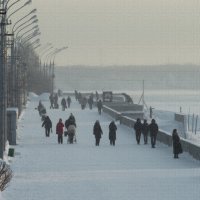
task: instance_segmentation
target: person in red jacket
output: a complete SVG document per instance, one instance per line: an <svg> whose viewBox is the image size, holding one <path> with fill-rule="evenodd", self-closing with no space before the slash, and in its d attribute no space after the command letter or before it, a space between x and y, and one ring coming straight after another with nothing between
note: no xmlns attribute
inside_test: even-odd
<svg viewBox="0 0 200 200"><path fill-rule="evenodd" d="M59 121L56 126L56 133L58 136L58 143L61 144L63 143L63 133L64 123L63 125L62 120L60 117Z"/></svg>

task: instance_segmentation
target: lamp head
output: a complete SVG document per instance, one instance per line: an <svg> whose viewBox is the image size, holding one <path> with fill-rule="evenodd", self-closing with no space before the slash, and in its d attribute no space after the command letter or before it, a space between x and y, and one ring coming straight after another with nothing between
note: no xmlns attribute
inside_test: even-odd
<svg viewBox="0 0 200 200"><path fill-rule="evenodd" d="M32 3L32 0L28 0L28 1L24 3L24 6L28 5Z"/></svg>
<svg viewBox="0 0 200 200"><path fill-rule="evenodd" d="M37 11L37 9L33 9L30 13L31 14L38 12Z"/></svg>

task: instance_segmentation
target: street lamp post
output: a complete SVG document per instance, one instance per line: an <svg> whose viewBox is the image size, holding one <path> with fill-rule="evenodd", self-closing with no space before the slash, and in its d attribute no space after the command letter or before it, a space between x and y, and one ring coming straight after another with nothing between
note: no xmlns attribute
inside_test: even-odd
<svg viewBox="0 0 200 200"><path fill-rule="evenodd" d="M7 101L6 95L7 97L6 92L7 88L6 87L6 51L6 16L5 1L3 1L1 5L2 6L1 9L0 34L1 32L0 37L0 158L3 158L3 153L5 149L5 145L6 129L6 122L7 124L6 117L6 106L7 108L6 99Z"/></svg>

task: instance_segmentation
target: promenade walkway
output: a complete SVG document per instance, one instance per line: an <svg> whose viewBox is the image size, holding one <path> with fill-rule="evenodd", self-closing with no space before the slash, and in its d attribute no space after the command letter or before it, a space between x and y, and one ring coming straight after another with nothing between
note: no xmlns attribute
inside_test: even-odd
<svg viewBox="0 0 200 200"><path fill-rule="evenodd" d="M31 101L19 123L19 133L18 144L15 148L16 155L12 161L11 166L14 172L14 176L9 186L2 194L5 200L106 200L173 200L181 200L185 199L196 200L200 200L200 163L192 158L186 153L181 154L179 159L173 159L172 148L158 142L155 149L150 148L150 144L143 146L143 139L140 146L136 144L135 137L133 130L122 125L117 124L118 128L117 133L117 139L115 147L109 145L108 134L108 126L111 120L109 116L103 113L100 117L96 108L81 110L80 105L73 99L72 107L66 111L54 110L49 110L49 102L43 102L53 123L53 132L49 138L45 137L44 129L41 126L41 120L37 112L34 108L38 106L38 101ZM71 111L76 118L77 124L77 144L67 144L65 137L62 145L57 144L57 136L55 133L55 126L60 116L63 120L67 119ZM93 125L98 118L103 129L103 136L99 147L96 147L94 137L92 133Z"/></svg>

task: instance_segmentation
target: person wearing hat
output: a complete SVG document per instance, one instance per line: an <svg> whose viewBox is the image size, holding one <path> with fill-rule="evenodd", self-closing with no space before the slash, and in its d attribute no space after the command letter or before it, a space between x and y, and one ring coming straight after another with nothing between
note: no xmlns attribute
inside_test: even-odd
<svg viewBox="0 0 200 200"><path fill-rule="evenodd" d="M56 133L58 136L58 144L62 144L63 142L63 133L64 123L63 125L62 120L60 117L59 121L56 126Z"/></svg>

